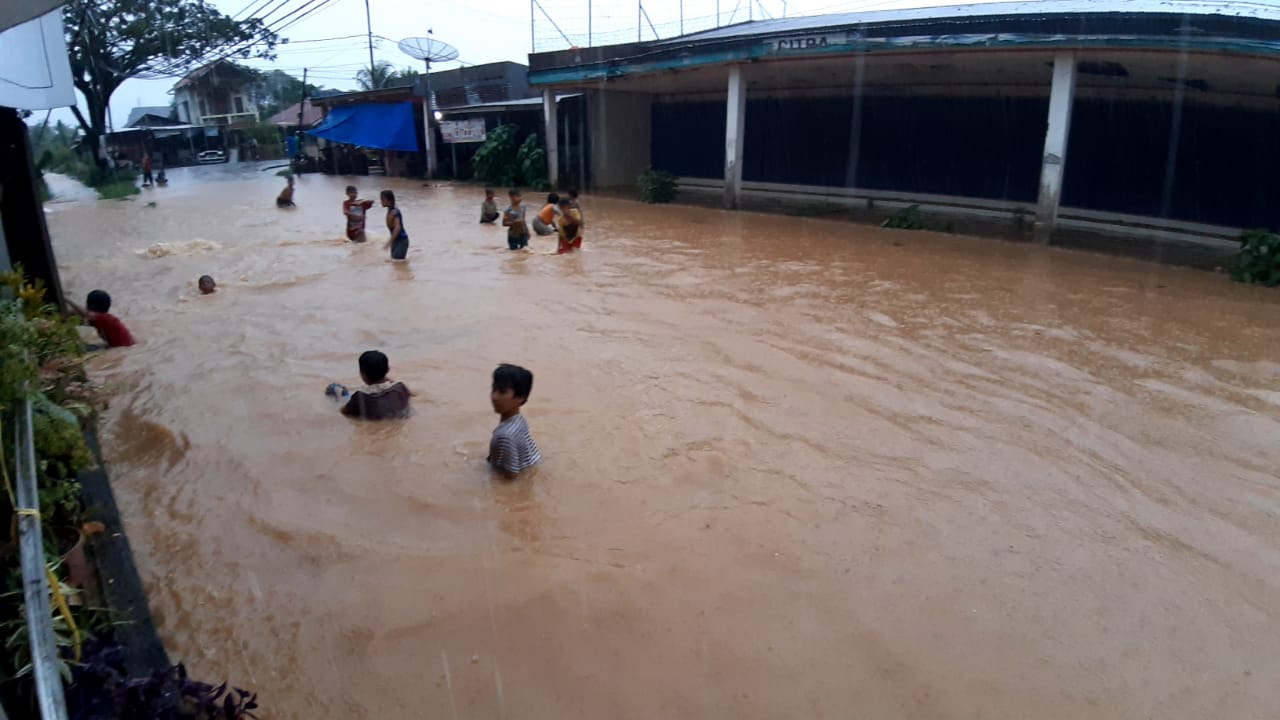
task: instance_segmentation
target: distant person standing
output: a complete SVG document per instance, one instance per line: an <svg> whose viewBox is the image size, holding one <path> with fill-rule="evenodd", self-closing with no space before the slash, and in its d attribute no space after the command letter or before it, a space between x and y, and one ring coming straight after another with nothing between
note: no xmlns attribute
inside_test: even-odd
<svg viewBox="0 0 1280 720"><path fill-rule="evenodd" d="M380 198L382 206L387 208L386 222L389 233L389 239L384 247L390 249L390 256L393 261L400 261L406 259L409 246L409 239L403 223L402 213L396 206L396 200L392 190L382 190Z"/></svg>
<svg viewBox="0 0 1280 720"><path fill-rule="evenodd" d="M151 186L154 182L152 175L152 161L149 153L144 153L142 160L143 174L143 186Z"/></svg>

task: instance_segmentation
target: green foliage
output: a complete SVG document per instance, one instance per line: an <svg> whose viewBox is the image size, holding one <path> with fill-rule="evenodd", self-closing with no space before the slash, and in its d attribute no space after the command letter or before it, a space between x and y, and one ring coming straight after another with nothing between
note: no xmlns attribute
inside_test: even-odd
<svg viewBox="0 0 1280 720"><path fill-rule="evenodd" d="M64 6L63 19L73 83L80 92L87 112L72 106L89 147L96 147L106 128L106 112L111 96L125 80L143 73L169 74L184 72L196 63L216 56L274 58L273 51L280 38L259 18L234 19L203 0L171 0L164 2L149 0L69 0Z"/></svg>
<svg viewBox="0 0 1280 720"><path fill-rule="evenodd" d="M128 198L133 195L140 194L141 191L133 181L118 181L105 184L96 188L101 198L109 200L123 200Z"/></svg>
<svg viewBox="0 0 1280 720"><path fill-rule="evenodd" d="M407 67L397 71L390 62L380 60L375 62L372 67L363 68L357 72L355 79L360 89L366 91L385 88L391 86L395 81L404 79L417 77L420 73L415 69Z"/></svg>
<svg viewBox="0 0 1280 720"><path fill-rule="evenodd" d="M304 85L301 80L280 70L274 70L258 74L254 83L249 86L248 93L259 109L259 118L266 120L303 99L304 89L307 97L312 97L322 88L311 83Z"/></svg>
<svg viewBox="0 0 1280 720"><path fill-rule="evenodd" d="M881 226L887 228L897 229L920 230L925 229L925 225L918 206L914 204L905 208L883 222Z"/></svg>
<svg viewBox="0 0 1280 720"><path fill-rule="evenodd" d="M507 187L517 185L520 179L521 171L517 161L517 149L516 140L519 130L515 124L506 124L488 132L485 141L472 157L472 163L476 176L488 184Z"/></svg>
<svg viewBox="0 0 1280 720"><path fill-rule="evenodd" d="M279 159L284 157L285 153L283 139L279 128L271 123L260 122L244 129L244 138L246 142L250 140L257 140L259 154L262 159Z"/></svg>
<svg viewBox="0 0 1280 720"><path fill-rule="evenodd" d="M1231 272L1232 279L1246 283L1257 283L1269 287L1280 286L1280 236L1263 230L1250 230L1242 233L1240 240L1240 249Z"/></svg>
<svg viewBox="0 0 1280 720"><path fill-rule="evenodd" d="M637 178L637 184L642 200L647 203L666 203L674 200L678 193L678 177L667 171L649 169Z"/></svg>
<svg viewBox="0 0 1280 720"><path fill-rule="evenodd" d="M533 189L542 191L549 189L546 151L536 133L531 133L525 139L517 151L516 160L523 179L523 184Z"/></svg>

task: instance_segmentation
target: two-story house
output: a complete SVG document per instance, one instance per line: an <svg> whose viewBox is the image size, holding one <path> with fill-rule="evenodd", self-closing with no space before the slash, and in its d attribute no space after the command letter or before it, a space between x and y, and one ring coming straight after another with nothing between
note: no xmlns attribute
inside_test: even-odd
<svg viewBox="0 0 1280 720"><path fill-rule="evenodd" d="M255 79L254 73L248 69L225 60L219 60L192 71L172 87L178 118L181 122L196 125L223 127L249 126L257 121L258 109L250 91L250 86Z"/></svg>

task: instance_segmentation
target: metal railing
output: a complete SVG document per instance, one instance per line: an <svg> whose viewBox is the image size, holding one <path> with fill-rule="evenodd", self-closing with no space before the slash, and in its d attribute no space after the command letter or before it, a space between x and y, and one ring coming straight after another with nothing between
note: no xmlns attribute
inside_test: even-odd
<svg viewBox="0 0 1280 720"><path fill-rule="evenodd" d="M28 397L16 411L13 425L15 429L14 458L17 501L15 511L18 516L20 551L25 610L31 658L37 697L43 720L66 720L67 714L62 680L58 668L58 654L51 613L49 575L45 560L39 506L31 401Z"/></svg>

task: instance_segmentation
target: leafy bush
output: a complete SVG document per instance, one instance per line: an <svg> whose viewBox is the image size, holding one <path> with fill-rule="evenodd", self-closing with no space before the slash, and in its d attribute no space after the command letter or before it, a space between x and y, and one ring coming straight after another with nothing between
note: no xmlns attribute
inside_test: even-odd
<svg viewBox="0 0 1280 720"><path fill-rule="evenodd" d="M530 133L517 151L516 158L523 180L524 184L536 190L545 190L549 189L546 152L537 133Z"/></svg>
<svg viewBox="0 0 1280 720"><path fill-rule="evenodd" d="M896 229L920 230L925 229L925 225L919 210L919 206L913 204L897 213L882 223L882 227Z"/></svg>
<svg viewBox="0 0 1280 720"><path fill-rule="evenodd" d="M1262 284L1269 287L1280 286L1280 235L1270 233L1264 230L1250 230L1242 233L1240 240L1240 249L1231 272L1232 278L1241 282Z"/></svg>
<svg viewBox="0 0 1280 720"><path fill-rule="evenodd" d="M637 184L643 201L649 203L666 203L671 201L678 195L678 177L667 171L650 169L637 178Z"/></svg>
<svg viewBox="0 0 1280 720"><path fill-rule="evenodd" d="M123 647L113 642L90 642L84 662L72 668L73 682L67 694L69 716L75 720L240 720L258 717L251 712L257 708L256 695L238 688L229 688L225 683L217 686L191 680L181 664L154 673L148 678L130 679L125 668Z"/></svg>
<svg viewBox="0 0 1280 720"><path fill-rule="evenodd" d="M519 181L522 173L517 161L517 149L516 140L518 133L518 126L511 124L506 124L488 132L485 141L472 157L472 164L477 176L487 184L503 186L515 186Z"/></svg>

